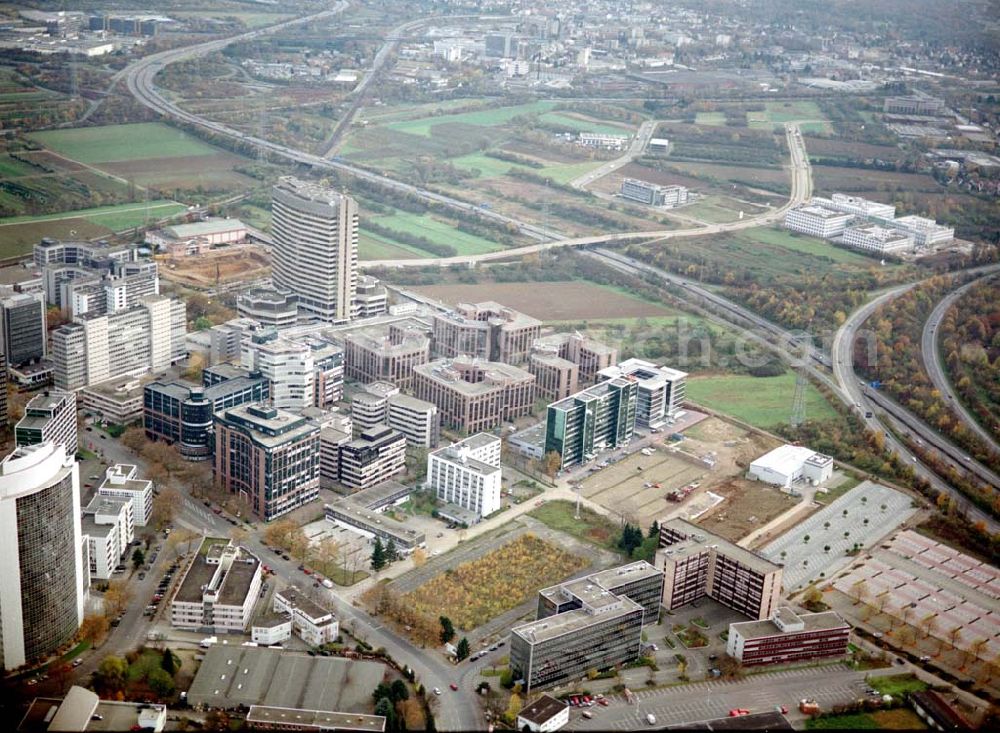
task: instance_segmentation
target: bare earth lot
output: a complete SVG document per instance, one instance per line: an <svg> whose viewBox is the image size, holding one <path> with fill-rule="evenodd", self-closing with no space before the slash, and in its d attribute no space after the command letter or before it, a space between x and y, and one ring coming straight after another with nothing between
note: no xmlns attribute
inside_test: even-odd
<svg viewBox="0 0 1000 733"><path fill-rule="evenodd" d="M259 248L249 246L237 248L226 248L191 257L161 257L161 273L167 279L199 287L213 286L216 282L217 273L219 284L243 281L247 282L266 276L270 271L270 261Z"/></svg>
<svg viewBox="0 0 1000 733"><path fill-rule="evenodd" d="M414 291L449 304L493 300L542 320L551 321L611 318L628 318L670 315L666 308L587 282L547 282L543 283L504 283L454 284L414 287Z"/></svg>
<svg viewBox="0 0 1000 733"><path fill-rule="evenodd" d="M796 505L799 499L780 492L777 488L741 479L734 479L712 487L712 492L726 497L725 501L717 505L696 520L697 524L731 541L736 542L755 530Z"/></svg>

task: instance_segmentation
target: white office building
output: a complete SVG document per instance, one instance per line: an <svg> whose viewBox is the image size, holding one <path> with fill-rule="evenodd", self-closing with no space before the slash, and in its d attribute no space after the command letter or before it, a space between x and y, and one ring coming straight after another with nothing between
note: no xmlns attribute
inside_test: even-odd
<svg viewBox="0 0 1000 733"><path fill-rule="evenodd" d="M171 625L180 628L218 633L241 633L248 628L254 607L259 595L262 582L261 562L245 549L226 544L212 543L207 538L187 571L170 604Z"/></svg>
<svg viewBox="0 0 1000 733"><path fill-rule="evenodd" d="M479 433L459 442L433 452L428 455L427 485L435 491L438 500L459 506L484 517L498 510L501 505L501 439L487 433Z"/></svg>
<svg viewBox="0 0 1000 733"><path fill-rule="evenodd" d="M79 466L62 446L47 442L37 445L18 447L0 463L0 667L9 670L45 658L73 639L83 619L86 576L83 560L86 549L81 528Z"/></svg>
<svg viewBox="0 0 1000 733"><path fill-rule="evenodd" d="M954 239L954 228L938 224L935 220L913 215L896 218L893 222L893 227L912 236L915 245L921 247L948 242Z"/></svg>
<svg viewBox="0 0 1000 733"><path fill-rule="evenodd" d="M370 429L380 424L385 425L403 434L408 445L430 448L437 446L440 434L440 419L437 406L432 403L402 394L396 386L387 382L375 382L365 386L365 391L353 395L351 408L354 425L358 432Z"/></svg>
<svg viewBox="0 0 1000 733"><path fill-rule="evenodd" d="M273 607L274 612L289 614L292 622L292 630L310 646L317 647L336 641L339 634L339 623L335 615L307 597L295 587L287 587L283 590L274 592Z"/></svg>
<svg viewBox="0 0 1000 733"><path fill-rule="evenodd" d="M138 478L137 466L130 464L116 464L107 468L103 482L98 488L96 495L131 500L134 526L145 527L151 519L153 504L153 481Z"/></svg>
<svg viewBox="0 0 1000 733"><path fill-rule="evenodd" d="M834 465L831 457L818 453L804 446L783 445L763 455L751 463L747 474L747 478L778 486L787 491L791 491L793 483L806 482L816 485L827 481L832 477Z"/></svg>
<svg viewBox="0 0 1000 733"><path fill-rule="evenodd" d="M625 178L622 182L620 192L622 197L653 206L671 207L687 203L689 191L686 187L675 185L663 186L632 178Z"/></svg>
<svg viewBox="0 0 1000 733"><path fill-rule="evenodd" d="M345 322L349 320L357 289L358 239L358 209L355 200L328 187L284 176L272 190L273 284L278 290L296 294L300 320L316 320L328 322Z"/></svg>
<svg viewBox="0 0 1000 733"><path fill-rule="evenodd" d="M242 346L242 367L250 371L257 371L270 382L270 398L275 407L282 409L299 409L313 405L315 398L315 376L313 352L309 345L279 337L275 330L268 330L251 336Z"/></svg>
<svg viewBox="0 0 1000 733"><path fill-rule="evenodd" d="M65 446L67 454L75 456L78 449L78 441L76 397L73 392L51 390L36 395L27 403L23 416L15 426L15 442L20 446L38 444L48 441Z"/></svg>
<svg viewBox="0 0 1000 733"><path fill-rule="evenodd" d="M632 358L598 372L599 377L606 380L621 378L637 381L636 422L641 426L657 429L675 419L681 413L686 395L686 383L687 373L652 363L641 359Z"/></svg>
<svg viewBox="0 0 1000 733"><path fill-rule="evenodd" d="M876 219L891 220L895 218L895 205L885 204L858 197L836 193L829 199L814 197L811 201L826 207L852 214L865 219Z"/></svg>
<svg viewBox="0 0 1000 733"><path fill-rule="evenodd" d="M132 499L98 495L83 509L82 532L88 541L89 572L91 579L104 580L110 579L118 566L128 561L126 555L134 536L134 519Z"/></svg>
<svg viewBox="0 0 1000 733"><path fill-rule="evenodd" d="M784 220L784 225L786 229L812 236L828 239L841 235L853 219L854 215L850 213L812 203L798 206L793 208L786 213Z"/></svg>
<svg viewBox="0 0 1000 733"><path fill-rule="evenodd" d="M889 255L895 255L912 250L914 245L913 237L899 229L882 227L876 224L868 224L849 228L844 232L843 241L847 246L880 256Z"/></svg>

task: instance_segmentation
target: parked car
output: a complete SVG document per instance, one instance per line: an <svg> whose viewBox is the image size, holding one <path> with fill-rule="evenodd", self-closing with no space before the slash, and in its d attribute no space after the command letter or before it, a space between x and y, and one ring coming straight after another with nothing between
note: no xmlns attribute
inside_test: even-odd
<svg viewBox="0 0 1000 733"><path fill-rule="evenodd" d="M450 683L449 687L454 691L457 691L459 688L457 684L455 683Z"/></svg>

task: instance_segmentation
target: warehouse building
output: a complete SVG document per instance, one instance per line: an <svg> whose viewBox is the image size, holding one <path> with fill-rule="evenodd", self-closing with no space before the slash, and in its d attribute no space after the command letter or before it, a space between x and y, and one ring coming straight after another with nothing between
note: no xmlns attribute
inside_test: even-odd
<svg viewBox="0 0 1000 733"><path fill-rule="evenodd" d="M829 480L832 476L834 464L832 458L818 453L806 447L789 445L784 445L770 451L752 462L747 473L747 478L778 486L785 490L790 490L793 484L807 482L813 485L821 484Z"/></svg>

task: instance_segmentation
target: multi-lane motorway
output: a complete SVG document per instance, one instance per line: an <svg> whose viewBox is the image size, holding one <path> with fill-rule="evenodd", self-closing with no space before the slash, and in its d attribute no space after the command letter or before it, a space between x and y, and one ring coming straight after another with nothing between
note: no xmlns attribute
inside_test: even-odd
<svg viewBox="0 0 1000 733"><path fill-rule="evenodd" d="M925 323L922 334L921 349L924 366L934 386L962 420L966 427L977 435L1000 456L1000 445L991 432L984 428L962 403L947 377L942 366L943 362L940 351L939 331L941 322L948 309L970 288L983 280L996 276L992 272L966 284L950 293L939 302Z"/></svg>

